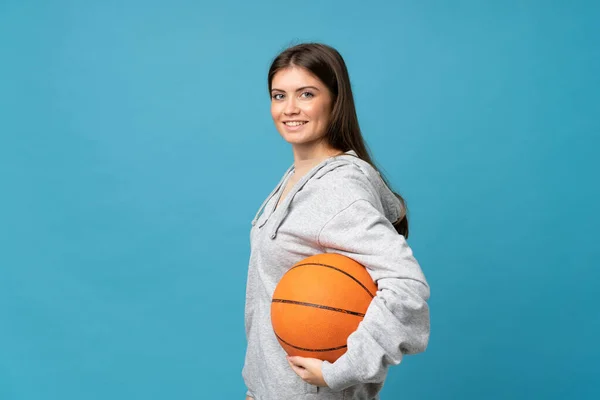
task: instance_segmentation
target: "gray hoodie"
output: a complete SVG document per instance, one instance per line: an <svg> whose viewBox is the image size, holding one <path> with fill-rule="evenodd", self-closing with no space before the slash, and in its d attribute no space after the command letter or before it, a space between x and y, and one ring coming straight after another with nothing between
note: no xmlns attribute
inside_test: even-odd
<svg viewBox="0 0 600 400"><path fill-rule="evenodd" d="M392 225L403 213L401 202L394 195L371 165L357 157L353 150L339 156L327 159L313 168L295 184L281 204L275 208L294 167L288 169L277 186L261 206L253 221L250 236L250 252L245 311L247 350L242 374L248 390L247 394L257 400L317 399L361 400L378 399L390 365L400 364L404 354L413 354L424 351L428 345L430 326L428 300L430 293L428 284L404 237L398 234ZM329 387L317 387L304 382L290 367L286 359L286 354L274 334L270 318L270 310L272 295L279 280L291 266L309 256L326 252L342 254L364 265L379 288L357 330L348 337L346 353L333 363L324 361L322 365L323 378Z"/></svg>

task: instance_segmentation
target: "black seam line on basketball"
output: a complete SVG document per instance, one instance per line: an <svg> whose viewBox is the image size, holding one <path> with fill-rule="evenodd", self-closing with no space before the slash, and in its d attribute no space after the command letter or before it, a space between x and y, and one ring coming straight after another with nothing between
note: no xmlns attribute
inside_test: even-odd
<svg viewBox="0 0 600 400"><path fill-rule="evenodd" d="M281 341L287 345L296 349L300 350L316 352L324 352L331 351L340 350L347 347L347 345L345 345L337 347L325 349L316 349L304 348L297 346L291 344L284 340L275 332L276 337Z"/></svg>
<svg viewBox="0 0 600 400"><path fill-rule="evenodd" d="M292 269L297 268L303 266L312 265L321 266L333 269L344 274L352 279L357 283L369 294L372 299L374 296L363 284L354 277L346 272L340 269L330 265L318 263L305 263L303 264L299 264L289 269Z"/></svg>
<svg viewBox="0 0 600 400"><path fill-rule="evenodd" d="M284 303L297 305L311 307L319 308L341 313L364 317L366 314L338 308L337 308L316 304L296 301L283 299L273 299L272 302L279 303Z"/></svg>

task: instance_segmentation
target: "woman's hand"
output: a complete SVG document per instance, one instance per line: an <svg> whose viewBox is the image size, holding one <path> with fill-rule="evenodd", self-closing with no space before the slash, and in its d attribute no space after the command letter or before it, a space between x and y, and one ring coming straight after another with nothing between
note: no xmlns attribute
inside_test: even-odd
<svg viewBox="0 0 600 400"><path fill-rule="evenodd" d="M315 358L306 358L298 356L286 356L288 362L295 373L306 382L312 385L326 387L327 385L323 379L322 368L323 361Z"/></svg>

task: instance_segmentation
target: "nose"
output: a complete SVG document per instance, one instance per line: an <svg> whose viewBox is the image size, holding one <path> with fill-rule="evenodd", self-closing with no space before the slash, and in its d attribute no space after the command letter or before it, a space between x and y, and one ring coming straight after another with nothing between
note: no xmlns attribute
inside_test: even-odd
<svg viewBox="0 0 600 400"><path fill-rule="evenodd" d="M298 107L294 98L290 97L287 101L285 105L285 107L283 111L285 115L290 115L297 114L299 111Z"/></svg>

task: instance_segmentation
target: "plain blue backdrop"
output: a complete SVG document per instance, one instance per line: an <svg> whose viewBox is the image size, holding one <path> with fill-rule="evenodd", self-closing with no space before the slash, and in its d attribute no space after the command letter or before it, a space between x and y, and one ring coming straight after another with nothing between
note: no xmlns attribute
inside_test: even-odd
<svg viewBox="0 0 600 400"><path fill-rule="evenodd" d="M270 61L289 44L316 40L335 46L346 59L351 76L361 128L378 165L409 204L411 227L410 243L431 285L431 337L428 350L391 368L382 399L598 399L600 313L595 289L600 284L598 230L600 116L600 8L597 1L330 1L105 1L101 2L0 0L0 399L36 400L45 399L243 399L245 390L241 375L245 346L243 313L251 218L293 159L289 145L278 135L270 118L266 76Z"/></svg>

